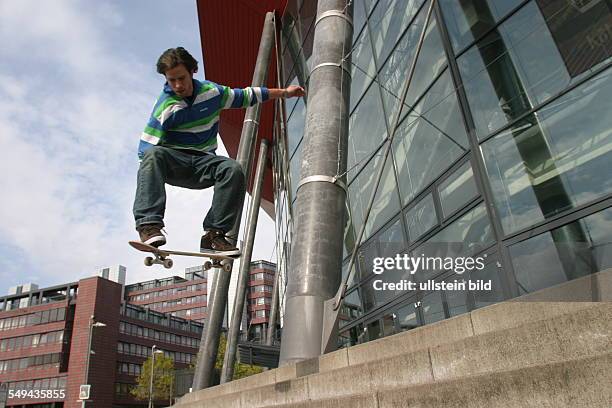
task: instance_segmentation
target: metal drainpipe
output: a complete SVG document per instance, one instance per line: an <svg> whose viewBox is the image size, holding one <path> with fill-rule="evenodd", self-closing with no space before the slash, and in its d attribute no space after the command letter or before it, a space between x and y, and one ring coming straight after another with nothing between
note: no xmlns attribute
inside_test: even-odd
<svg viewBox="0 0 612 408"><path fill-rule="evenodd" d="M245 243L243 247L240 265L240 270L237 285L236 294L228 336L221 376L221 384L232 380L234 372L234 365L238 339L239 331L242 319L250 271L250 267L261 199L264 176L268 150L268 141L262 138L260 146L259 155L256 171L251 203L249 208Z"/></svg>
<svg viewBox="0 0 612 408"><path fill-rule="evenodd" d="M231 273L219 272L211 293L212 300L209 304L207 321L203 331L192 387L192 392L211 386L218 349L224 313L227 303L228 291ZM255 142L257 135L261 104L247 108L236 160L241 164L245 175L245 179L248 183L250 176L250 170ZM265 17L260 44L252 81L252 86L262 86L266 81L271 52L274 42L274 13L268 12ZM239 211L235 225L228 234L231 237L237 237L239 232L242 213L242 205Z"/></svg>
<svg viewBox="0 0 612 408"><path fill-rule="evenodd" d="M346 170L350 84L350 52L353 32L352 21L352 2L347 0L319 0L315 27L311 69L308 88L308 104L306 118L302 162L295 209L295 225L291 254L289 279L286 292L286 308L280 356L280 365L320 356L322 338L324 301L333 296L340 283L345 206L347 192L345 178L335 178Z"/></svg>

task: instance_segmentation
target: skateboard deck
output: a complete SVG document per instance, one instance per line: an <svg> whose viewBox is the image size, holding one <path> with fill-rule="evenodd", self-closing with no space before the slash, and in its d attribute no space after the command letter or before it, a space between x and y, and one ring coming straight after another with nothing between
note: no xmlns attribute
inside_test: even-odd
<svg viewBox="0 0 612 408"><path fill-rule="evenodd" d="M150 266L154 264L161 264L167 269L172 267L173 261L168 256L175 255L180 256L201 257L208 258L212 260L204 263L205 271L214 267L222 268L226 271L231 271L231 263L221 263L225 260L234 260L240 258L240 254L234 255L228 255L222 252L195 252L168 250L159 248L137 241L129 241L130 246L142 252L147 252L152 254L156 257L146 257L144 261L146 266Z"/></svg>

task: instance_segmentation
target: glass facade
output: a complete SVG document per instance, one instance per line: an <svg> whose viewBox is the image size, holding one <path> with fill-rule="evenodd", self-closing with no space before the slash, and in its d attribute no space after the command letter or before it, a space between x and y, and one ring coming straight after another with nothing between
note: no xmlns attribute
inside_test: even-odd
<svg viewBox="0 0 612 408"><path fill-rule="evenodd" d="M348 174L347 220L344 238L344 278L359 229L365 224L365 235L357 250L358 256L341 315L339 345L353 345L424 325L612 267L612 115L612 35L612 12L606 1L529 0L438 1L408 0L354 0L349 131L347 148ZM308 99L289 100L279 119L274 156L279 271L285 286L289 270L293 209L300 172ZM484 268L460 276L442 267L416 279L443 282L472 279L491 281L491 290L423 290L373 291L372 259L400 254L419 254L444 247L444 256L484 256ZM282 23L282 84L298 83L307 87L313 40L316 2L290 1ZM386 139L393 134L392 146L369 218L364 215L383 160ZM405 271L388 271L393 280L408 278ZM404 101L400 99L412 66L414 70Z"/></svg>

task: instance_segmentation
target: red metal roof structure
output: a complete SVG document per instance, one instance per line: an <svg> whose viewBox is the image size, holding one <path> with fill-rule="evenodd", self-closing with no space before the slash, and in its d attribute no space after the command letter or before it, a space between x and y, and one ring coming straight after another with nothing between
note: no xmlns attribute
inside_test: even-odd
<svg viewBox="0 0 612 408"><path fill-rule="evenodd" d="M232 87L244 87L251 84L266 12L276 12L277 22L279 21L287 4L287 0L197 0L197 7L203 58L206 78L215 82ZM243 109L225 110L220 117L219 133L230 157L236 158L245 113ZM271 101L262 106L258 138L254 158L258 157L260 138L264 137L272 142L272 137L274 106ZM266 169L262 194L262 206L270 216L274 213L274 203L271 160L269 160ZM276 55L273 48L266 87L277 88ZM252 182L247 189L251 192ZM251 178L255 177L253 169Z"/></svg>

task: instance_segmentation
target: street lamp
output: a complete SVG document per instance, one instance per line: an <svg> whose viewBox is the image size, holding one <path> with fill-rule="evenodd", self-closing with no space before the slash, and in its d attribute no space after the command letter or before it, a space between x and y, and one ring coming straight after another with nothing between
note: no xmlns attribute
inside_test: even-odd
<svg viewBox="0 0 612 408"><path fill-rule="evenodd" d="M149 398L149 403L148 407L153 408L153 384L154 370L155 354L158 353L163 353L163 351L161 350L156 350L156 345L152 345L152 353L151 372L150 377Z"/></svg>
<svg viewBox="0 0 612 408"><path fill-rule="evenodd" d="M86 356L85 373L85 384L88 384L88 380L89 364L90 356L93 352L91 349L92 341L93 327L105 327L106 324L99 322L95 322L94 315L91 315L89 321L88 345L88 348ZM84 408L86 404L86 400L82 400L82 404L80 405Z"/></svg>

